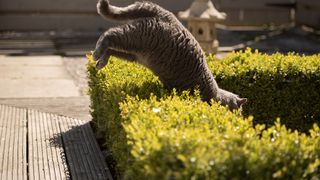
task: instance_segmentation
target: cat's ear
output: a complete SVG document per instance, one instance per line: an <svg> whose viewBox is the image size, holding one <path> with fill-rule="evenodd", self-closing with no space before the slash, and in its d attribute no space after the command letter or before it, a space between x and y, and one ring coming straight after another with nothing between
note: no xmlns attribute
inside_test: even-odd
<svg viewBox="0 0 320 180"><path fill-rule="evenodd" d="M237 101L239 107L247 102L247 98L239 98Z"/></svg>

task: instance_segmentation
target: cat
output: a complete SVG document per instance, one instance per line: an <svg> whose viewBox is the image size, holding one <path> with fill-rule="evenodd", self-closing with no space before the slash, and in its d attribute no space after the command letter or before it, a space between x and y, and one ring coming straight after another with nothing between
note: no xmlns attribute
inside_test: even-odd
<svg viewBox="0 0 320 180"><path fill-rule="evenodd" d="M110 5L108 0L100 0L97 5L97 12L104 18L108 20L125 21L126 23L117 27L111 28L102 34L97 42L96 47L93 53L93 58L97 61L96 68L100 69L107 65L110 56L118 57L128 61L140 63L150 69L160 80L166 88L171 89L183 90L199 88L201 99L209 103L212 99L217 102L221 101L221 105L228 106L230 110L241 109L241 106L248 100L245 98L241 98L237 95L219 88L218 85L208 67L205 58L205 54L199 44L193 36L170 11L168 11L156 4L151 2L136 2L126 7L118 7Z"/></svg>

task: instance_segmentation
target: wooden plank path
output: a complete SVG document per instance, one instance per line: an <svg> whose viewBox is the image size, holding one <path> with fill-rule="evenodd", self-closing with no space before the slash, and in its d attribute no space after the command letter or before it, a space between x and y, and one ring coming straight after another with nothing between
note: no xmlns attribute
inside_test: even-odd
<svg viewBox="0 0 320 180"><path fill-rule="evenodd" d="M113 179L97 143L91 128L89 122L48 113L41 112L34 110L13 107L4 105L0 105L0 180L62 180L66 179L79 180L104 180Z"/></svg>

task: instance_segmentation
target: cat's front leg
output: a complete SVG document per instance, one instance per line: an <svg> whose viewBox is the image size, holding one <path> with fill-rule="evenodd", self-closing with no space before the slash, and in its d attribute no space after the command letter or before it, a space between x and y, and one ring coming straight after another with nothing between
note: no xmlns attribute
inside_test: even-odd
<svg viewBox="0 0 320 180"><path fill-rule="evenodd" d="M132 62L136 61L137 57L134 55L129 53L118 51L110 48L105 51L101 53L103 54L101 60L98 60L96 66L97 69L100 69L107 65L109 57L112 56L123 59L124 60ZM95 52L94 55L96 55Z"/></svg>
<svg viewBox="0 0 320 180"><path fill-rule="evenodd" d="M123 26L121 26L108 29L105 33L101 35L96 45L95 50L93 54L93 58L97 61L97 69L101 69L106 65L108 60L110 56L116 56L124 59L130 61L135 61L137 58L137 49L142 49L142 45L141 38L141 34L137 34L137 28L131 28L135 25L130 25L130 29L128 24Z"/></svg>
<svg viewBox="0 0 320 180"><path fill-rule="evenodd" d="M106 38L105 34L102 34L97 42L96 47L92 55L94 60L97 61L96 67L98 70L103 68L103 67L107 65L110 54L108 54L108 47L109 47L107 38Z"/></svg>
<svg viewBox="0 0 320 180"><path fill-rule="evenodd" d="M128 52L126 52L119 50L109 48L107 51L107 55L108 54L110 55L121 59L124 60L131 62L135 62L137 60L137 56Z"/></svg>

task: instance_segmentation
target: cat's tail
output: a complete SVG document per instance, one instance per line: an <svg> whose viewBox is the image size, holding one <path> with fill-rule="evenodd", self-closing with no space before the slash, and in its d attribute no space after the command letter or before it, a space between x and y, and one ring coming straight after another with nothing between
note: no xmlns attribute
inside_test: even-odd
<svg viewBox="0 0 320 180"><path fill-rule="evenodd" d="M97 10L100 15L106 19L119 21L123 21L141 18L153 17L165 15L167 13L164 9L157 5L150 2L136 2L126 7L118 7L110 5L109 0L99 0L98 4L97 5Z"/></svg>

